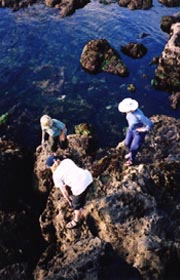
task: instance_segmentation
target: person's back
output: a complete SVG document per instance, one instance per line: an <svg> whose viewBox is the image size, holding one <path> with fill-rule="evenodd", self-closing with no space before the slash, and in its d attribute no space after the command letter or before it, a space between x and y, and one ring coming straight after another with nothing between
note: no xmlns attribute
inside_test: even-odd
<svg viewBox="0 0 180 280"><path fill-rule="evenodd" d="M65 159L63 160L62 160L57 168L53 174L53 178L55 183L55 185L60 187L63 183L64 184L70 187L72 192L74 195L78 195L84 191L88 185L92 182L92 178L91 173L87 170L83 169L79 167L70 159Z"/></svg>

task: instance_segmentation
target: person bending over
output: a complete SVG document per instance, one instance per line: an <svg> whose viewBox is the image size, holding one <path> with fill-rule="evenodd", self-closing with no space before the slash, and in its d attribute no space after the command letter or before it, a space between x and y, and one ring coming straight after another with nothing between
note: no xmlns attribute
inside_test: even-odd
<svg viewBox="0 0 180 280"><path fill-rule="evenodd" d="M86 201L86 195L90 186L93 181L93 178L91 174L88 170L78 167L72 160L67 158L62 160L56 156L52 155L47 158L46 162L46 166L50 168L52 172L53 179L55 187L60 189L64 197L68 202L71 207L73 208L74 212L74 218L68 223L65 228L72 229L78 226L82 216L82 212Z"/></svg>
<svg viewBox="0 0 180 280"><path fill-rule="evenodd" d="M67 140L66 135L67 137L67 132L66 125L62 122L56 119L52 119L49 115L44 115L40 118L40 122L42 133L42 137L41 144L43 144L45 140L46 134L48 135L48 143L49 141L51 151L55 153L57 150L58 146L63 149L67 148Z"/></svg>

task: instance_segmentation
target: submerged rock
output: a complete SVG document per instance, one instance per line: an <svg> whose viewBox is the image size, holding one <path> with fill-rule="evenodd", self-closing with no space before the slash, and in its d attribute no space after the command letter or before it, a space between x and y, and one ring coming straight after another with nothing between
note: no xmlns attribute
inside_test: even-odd
<svg viewBox="0 0 180 280"><path fill-rule="evenodd" d="M147 49L143 44L137 43L128 43L127 45L121 46L121 51L125 54L133 58L137 58L136 59L143 57L147 52Z"/></svg>
<svg viewBox="0 0 180 280"><path fill-rule="evenodd" d="M111 259L117 259L119 264L123 261L125 265L129 264L130 276L125 275L123 279L128 279L134 275L134 279L164 279L168 274L168 279L178 279L179 275L180 247L180 219L179 195L180 165L180 143L179 139L180 121L166 116L153 116L154 127L147 137L138 157L139 164L126 168L123 163L126 150L123 144L118 145L118 149L112 148L107 151L97 150L94 156L86 155L86 148L81 144L81 150L76 151L77 146L73 147L80 135L71 135L71 148L68 155L84 168L88 168L93 173L94 181L87 198L87 203L84 212L85 217L80 227L73 230L66 229L65 225L72 217L72 210L62 196L60 190L51 186L46 207L40 218L40 224L44 238L50 245L41 257L34 273L36 279L55 279L55 277L77 279L90 279L90 273L96 279L106 279L99 276L101 272L105 273L104 259L108 260L107 276L112 267ZM121 271L115 266L116 280L121 278ZM38 154L37 170L39 165L42 153ZM132 267L137 268L135 272ZM46 167L43 172L47 172Z"/></svg>
<svg viewBox="0 0 180 280"><path fill-rule="evenodd" d="M88 42L83 49L81 55L80 62L83 68L90 73L94 74L105 71L106 72L116 74L124 77L128 76L129 73L127 68L123 62L122 61L119 55L110 45L106 39L99 39L97 40L93 40Z"/></svg>

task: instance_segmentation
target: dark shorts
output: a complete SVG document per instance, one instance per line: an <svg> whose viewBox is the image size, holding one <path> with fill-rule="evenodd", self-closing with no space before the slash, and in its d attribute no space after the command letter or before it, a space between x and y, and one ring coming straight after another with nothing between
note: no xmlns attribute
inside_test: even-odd
<svg viewBox="0 0 180 280"><path fill-rule="evenodd" d="M83 208L86 202L86 197L88 190L90 186L91 185L89 185L84 192L77 196L73 195L72 196L72 206L74 210L80 210L78 209Z"/></svg>

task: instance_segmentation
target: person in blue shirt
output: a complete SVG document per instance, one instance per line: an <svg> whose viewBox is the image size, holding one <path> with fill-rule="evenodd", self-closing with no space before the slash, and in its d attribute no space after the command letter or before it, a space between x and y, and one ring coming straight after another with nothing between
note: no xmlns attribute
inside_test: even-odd
<svg viewBox="0 0 180 280"><path fill-rule="evenodd" d="M126 147L129 149L129 153L125 156L126 161L125 164L127 166L133 165L135 162L135 160L137 153L144 142L145 141L145 137L148 132L153 127L153 123L150 119L146 117L142 111L138 108L139 106L138 102L136 100L129 98L125 98L120 102L118 106L118 110L122 113L126 113L126 117L128 124L128 128L126 133L125 142Z"/></svg>
<svg viewBox="0 0 180 280"><path fill-rule="evenodd" d="M41 143L43 146L45 139L47 133L48 137L48 143L49 141L51 151L55 153L57 150L58 146L63 149L67 148L67 132L66 125L62 122L56 119L52 119L49 115L44 115L40 118L40 122L42 133L42 138Z"/></svg>

